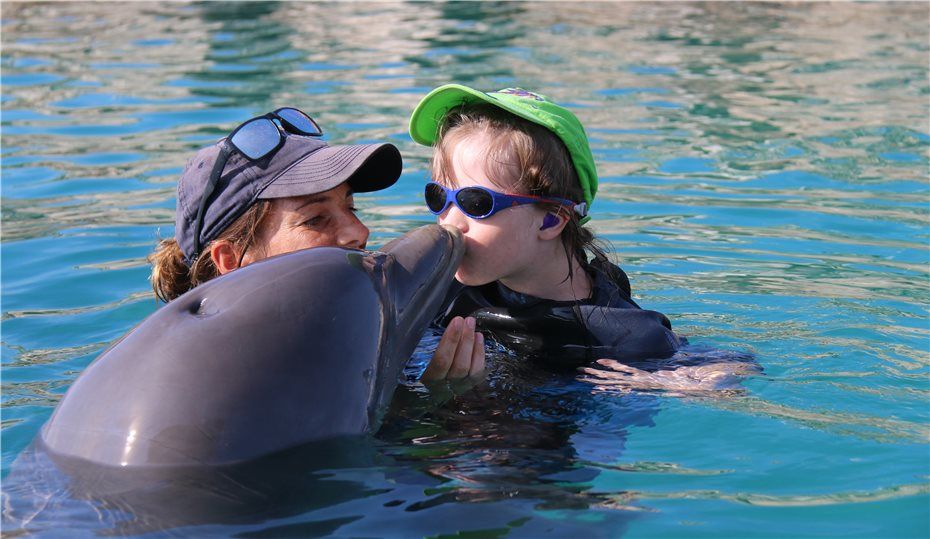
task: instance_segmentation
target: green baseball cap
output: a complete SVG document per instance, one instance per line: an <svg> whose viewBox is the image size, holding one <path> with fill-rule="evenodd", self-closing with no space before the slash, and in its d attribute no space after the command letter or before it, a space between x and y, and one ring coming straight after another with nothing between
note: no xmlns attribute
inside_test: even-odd
<svg viewBox="0 0 930 539"><path fill-rule="evenodd" d="M436 141L440 127L449 111L462 105L484 103L499 107L517 116L547 128L559 137L568 150L578 176L586 206L581 220L583 224L591 218L586 214L595 199L598 183L596 167L583 126L571 111L551 101L545 96L519 88L508 88L494 92L485 93L459 84L447 84L434 89L422 99L411 115L409 130L414 141L431 147Z"/></svg>

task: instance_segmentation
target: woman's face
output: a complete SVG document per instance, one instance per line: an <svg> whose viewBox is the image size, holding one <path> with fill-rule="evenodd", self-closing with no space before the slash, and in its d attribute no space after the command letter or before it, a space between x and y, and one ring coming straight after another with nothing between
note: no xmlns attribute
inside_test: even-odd
<svg viewBox="0 0 930 539"><path fill-rule="evenodd" d="M357 218L352 192L346 182L328 191L311 195L273 199L269 211L258 230L254 245L247 250L242 265L276 255L314 247L331 246L358 249L365 249L370 230Z"/></svg>
<svg viewBox="0 0 930 539"><path fill-rule="evenodd" d="M539 263L540 249L538 234L545 212L536 205L522 205L505 209L485 219L475 219L467 216L454 203L438 216L439 223L455 226L464 234L466 252L455 278L465 285L478 286L499 280L508 286L533 278L534 268ZM455 177L455 188L478 185L500 192L513 192L510 179L502 178L489 178L485 169L488 143L487 135L478 135L461 140L452 150L452 167Z"/></svg>

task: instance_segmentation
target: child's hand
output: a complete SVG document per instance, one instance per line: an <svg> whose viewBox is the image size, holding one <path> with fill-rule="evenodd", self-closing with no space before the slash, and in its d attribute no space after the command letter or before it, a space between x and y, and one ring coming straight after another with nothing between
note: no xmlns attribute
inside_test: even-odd
<svg viewBox="0 0 930 539"><path fill-rule="evenodd" d="M454 380L466 378L477 378L484 375L485 363L484 340L483 335L475 330L475 319L471 317L464 319L456 316L449 324L440 340L428 367L422 376L420 381L427 382L441 380Z"/></svg>
<svg viewBox="0 0 930 539"><path fill-rule="evenodd" d="M599 390L617 390L623 392L635 390L662 391L671 396L721 394L731 394L740 392L740 382L747 376L759 374L760 370L757 365L743 362L721 362L695 366L681 366L671 370L661 370L649 372L629 366L611 359L599 359L596 367L586 367L578 370L589 376L580 376L579 380L591 383Z"/></svg>

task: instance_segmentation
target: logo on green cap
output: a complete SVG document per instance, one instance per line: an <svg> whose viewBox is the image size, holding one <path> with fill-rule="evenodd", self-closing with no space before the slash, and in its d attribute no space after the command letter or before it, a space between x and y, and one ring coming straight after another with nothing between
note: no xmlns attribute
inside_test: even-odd
<svg viewBox="0 0 930 539"><path fill-rule="evenodd" d="M513 95L519 97L523 97L530 98L534 99L538 101L549 101L546 97L542 96L539 94L532 92L526 90L521 88L506 88L493 93L500 94L506 94Z"/></svg>

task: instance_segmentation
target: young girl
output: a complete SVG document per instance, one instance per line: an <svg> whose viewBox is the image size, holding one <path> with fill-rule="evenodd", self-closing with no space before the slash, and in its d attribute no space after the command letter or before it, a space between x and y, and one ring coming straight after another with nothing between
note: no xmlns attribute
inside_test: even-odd
<svg viewBox="0 0 930 539"><path fill-rule="evenodd" d="M577 118L568 110L537 94L517 88L485 93L460 85L440 86L425 97L411 115L410 134L417 143L435 146L431 181L425 188L426 203L441 223L458 227L465 237L466 253L439 324L447 327L423 379L457 378L478 373L484 368L483 334L520 354L560 365L575 367L603 357L630 361L669 357L681 344L664 314L641 309L632 299L628 277L594 243L594 235L584 226L597 190L597 174L584 130Z"/></svg>

